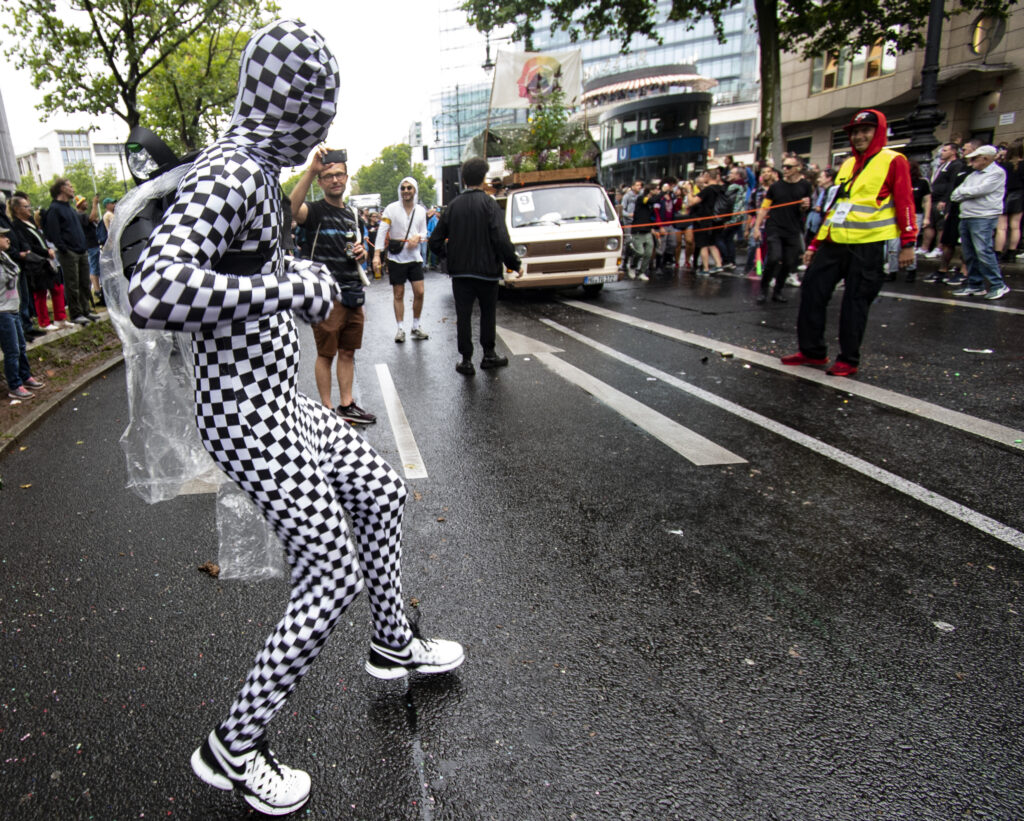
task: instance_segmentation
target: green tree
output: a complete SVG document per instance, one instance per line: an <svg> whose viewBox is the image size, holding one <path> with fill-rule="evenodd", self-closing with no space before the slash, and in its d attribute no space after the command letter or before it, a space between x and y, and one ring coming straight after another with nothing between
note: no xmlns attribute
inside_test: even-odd
<svg viewBox="0 0 1024 821"><path fill-rule="evenodd" d="M140 94L156 72L181 51L196 47L203 38L256 26L266 13L278 10L271 0L70 0L59 5L50 0L0 0L0 7L6 15L3 27L16 41L5 53L27 67L37 88L45 90L40 110L47 116L56 112L100 114L114 113L131 127L140 124Z"/></svg>
<svg viewBox="0 0 1024 821"><path fill-rule="evenodd" d="M84 161L67 165L64 176L72 182L77 196L84 196L91 202L95 192L101 201L106 198L120 199L128 188L135 186L132 182L122 183L113 167L107 167L94 174L90 163ZM36 208L48 207L51 201L49 190L51 185L59 178L55 174L48 182L40 183L31 174L26 174L20 180L18 189L26 194Z"/></svg>
<svg viewBox="0 0 1024 821"><path fill-rule="evenodd" d="M783 49L800 53L805 57L846 46L855 50L884 40L894 52L904 52L922 46L931 0L850 0L840 3L817 0L754 0L756 26L760 42L762 131L760 137L761 156L769 156L781 150L781 100L780 55ZM621 42L621 53L628 53L634 37L645 37L660 44L657 0L519 0L515 4L500 0L465 0L463 7L471 24L483 33L507 24L515 24L514 38L531 47L535 24L546 12L550 14L552 30L568 31L572 41L611 38ZM724 41L723 14L736 5L735 0L672 0L667 20L686 22L691 30L702 19L711 18L719 42ZM1003 19L1017 0L961 0L946 3L946 17L965 11L976 10Z"/></svg>
<svg viewBox="0 0 1024 821"><path fill-rule="evenodd" d="M236 95L240 56L250 35L248 31L226 28L195 36L172 54L151 74L140 95L140 115L147 126L159 134L179 154L202 147L215 137L224 121L231 112Z"/></svg>
<svg viewBox="0 0 1024 821"><path fill-rule="evenodd" d="M290 197L291 193L303 175L304 171L299 171L280 184L285 197ZM322 198L323 194L315 178L311 185L307 196L307 200L312 201Z"/></svg>
<svg viewBox="0 0 1024 821"><path fill-rule="evenodd" d="M420 202L430 205L436 203L436 179L426 174L426 166L420 163L412 164L412 147L406 143L385 147L379 156L370 165L360 168L355 177L353 190L363 194L381 194L382 203L388 203L398 199L398 187L402 178L409 176L417 181Z"/></svg>

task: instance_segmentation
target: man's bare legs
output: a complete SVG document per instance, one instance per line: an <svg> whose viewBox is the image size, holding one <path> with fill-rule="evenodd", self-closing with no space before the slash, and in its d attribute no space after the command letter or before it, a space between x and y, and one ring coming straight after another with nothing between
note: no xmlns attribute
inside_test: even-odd
<svg viewBox="0 0 1024 821"><path fill-rule="evenodd" d="M353 403L352 388L354 380L354 351L338 349L336 371L339 386L340 402L339 407L345 408ZM331 358L323 356L317 356L314 368L316 384L322 404L328 408L334 408L331 399Z"/></svg>

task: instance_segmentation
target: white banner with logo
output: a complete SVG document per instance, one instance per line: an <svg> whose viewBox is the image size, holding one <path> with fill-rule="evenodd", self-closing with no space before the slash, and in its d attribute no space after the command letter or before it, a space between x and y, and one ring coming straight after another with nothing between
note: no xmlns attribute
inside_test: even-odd
<svg viewBox="0 0 1024 821"><path fill-rule="evenodd" d="M563 93L565 106L577 105L582 96L582 58L580 49L566 51L548 52L518 52L499 50L497 56L491 98L491 108L527 108L543 101L552 93L559 90Z"/></svg>

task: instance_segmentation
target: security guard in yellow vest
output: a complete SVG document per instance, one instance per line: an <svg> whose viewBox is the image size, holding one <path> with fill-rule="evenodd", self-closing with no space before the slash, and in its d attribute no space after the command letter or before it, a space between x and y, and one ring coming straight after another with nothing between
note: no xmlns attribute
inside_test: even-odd
<svg viewBox="0 0 1024 821"><path fill-rule="evenodd" d="M808 268L803 279L797 326L799 352L780 359L786 365L828 365L825 331L827 305L839 281L845 282L839 328L839 353L828 373L837 376L853 376L857 371L868 312L883 283L887 240L900 238L899 267L904 268L914 265L917 228L909 165L905 156L884 147L887 135L887 119L879 110L869 109L859 111L844 128L849 135L853 152L837 173L835 194L827 205L822 226L803 257Z"/></svg>

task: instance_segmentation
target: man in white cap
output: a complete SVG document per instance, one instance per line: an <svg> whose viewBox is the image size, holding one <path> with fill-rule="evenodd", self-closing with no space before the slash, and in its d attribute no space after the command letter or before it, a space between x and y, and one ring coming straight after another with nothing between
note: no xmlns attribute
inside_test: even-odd
<svg viewBox="0 0 1024 821"><path fill-rule="evenodd" d="M961 249L969 279L963 286L952 292L955 297L981 295L990 300L1000 299L1010 291L1002 276L994 249L994 234L998 218L1002 213L1006 181L1005 171L995 162L997 150L993 145L982 145L965 156L973 171L949 196L952 201L960 203L960 229Z"/></svg>
<svg viewBox="0 0 1024 821"><path fill-rule="evenodd" d="M389 256L388 273L393 290L393 305L397 327L395 339L396 344L404 342L406 337L404 327L404 291L407 280L411 285L413 294L413 320L410 334L413 339L424 340L430 337L419 325L424 296L424 272L419 245L427 240L426 210L417 204L418 184L413 177L404 177L399 184L399 199L385 208L377 235L373 263L374 274L379 275L381 267L381 249L387 247Z"/></svg>

